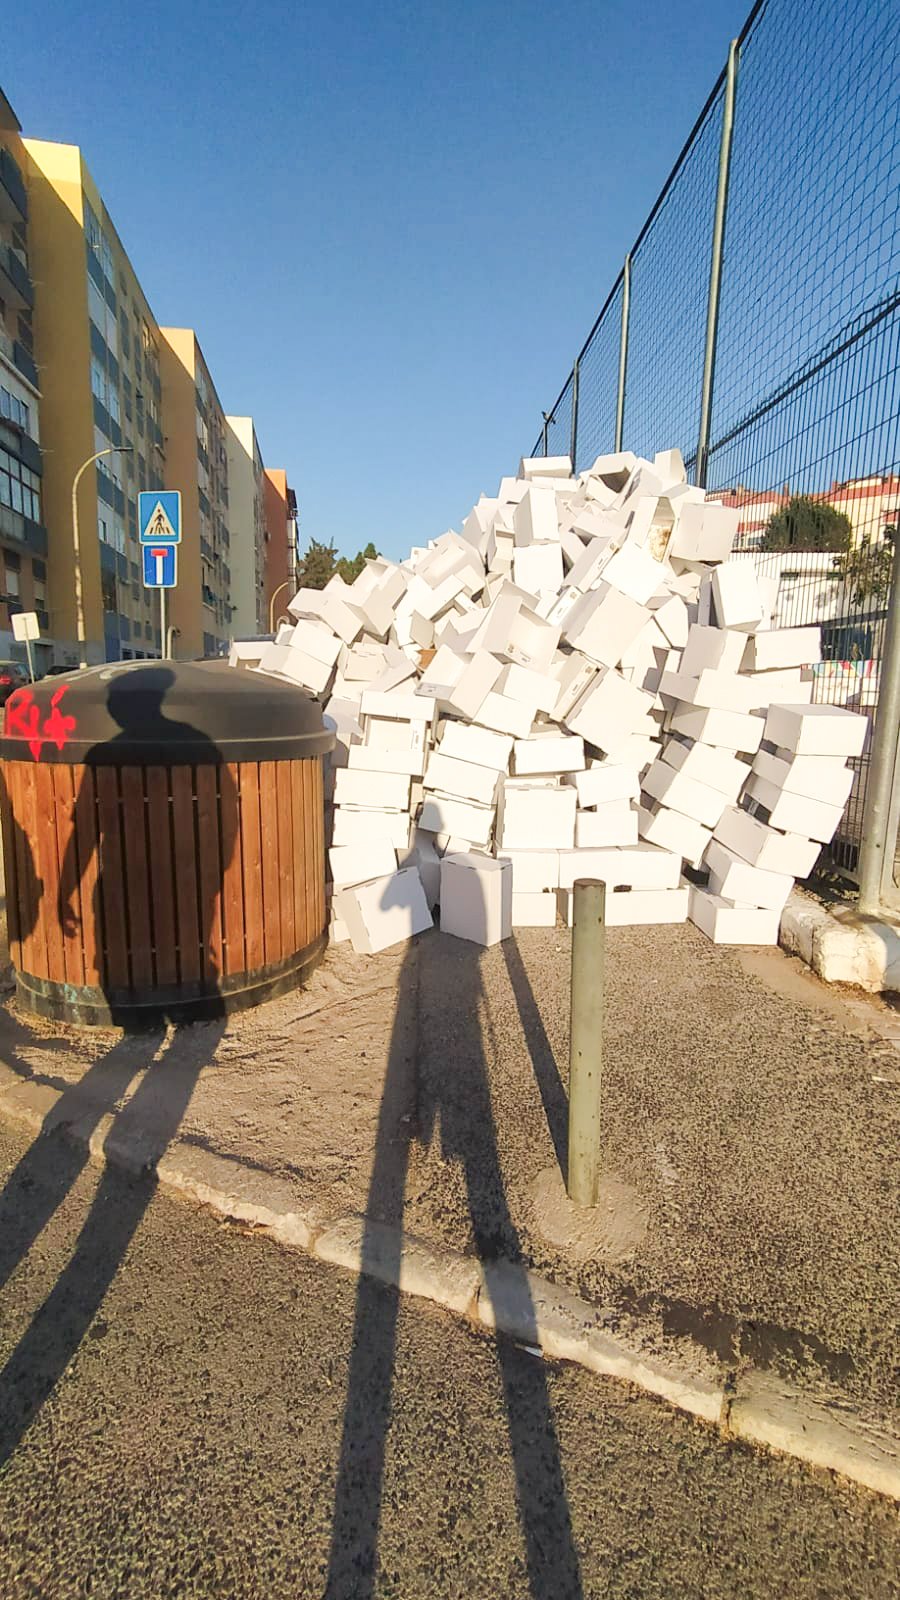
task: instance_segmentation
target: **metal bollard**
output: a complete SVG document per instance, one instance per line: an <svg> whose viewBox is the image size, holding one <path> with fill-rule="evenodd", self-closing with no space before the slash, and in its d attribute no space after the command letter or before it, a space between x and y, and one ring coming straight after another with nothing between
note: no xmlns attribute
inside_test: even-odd
<svg viewBox="0 0 900 1600"><path fill-rule="evenodd" d="M571 980L569 1114L567 1193L572 1203L586 1207L596 1206L600 1174L600 1103L605 993L605 883L597 880L578 880L574 885Z"/></svg>

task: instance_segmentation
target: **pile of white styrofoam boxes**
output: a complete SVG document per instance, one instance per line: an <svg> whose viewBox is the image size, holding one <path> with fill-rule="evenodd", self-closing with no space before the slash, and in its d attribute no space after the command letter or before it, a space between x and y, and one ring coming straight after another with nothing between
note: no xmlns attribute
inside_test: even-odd
<svg viewBox="0 0 900 1600"><path fill-rule="evenodd" d="M612 925L693 921L718 942L773 942L790 883L811 871L819 847L835 832L852 779L845 760L861 752L868 720L811 703L819 630L770 628L774 593L748 563L728 560L739 516L687 483L679 451L664 451L650 463L627 452L602 457L576 478L566 457L526 460L453 531L412 550L406 561L371 560L351 585L334 576L323 590L300 589L275 640L235 645L231 661L290 679L321 698L336 741L328 775L333 936L371 953L429 926L438 904L444 930L489 945L519 926L549 926L571 918L574 882L600 876L607 884L607 918Z"/></svg>

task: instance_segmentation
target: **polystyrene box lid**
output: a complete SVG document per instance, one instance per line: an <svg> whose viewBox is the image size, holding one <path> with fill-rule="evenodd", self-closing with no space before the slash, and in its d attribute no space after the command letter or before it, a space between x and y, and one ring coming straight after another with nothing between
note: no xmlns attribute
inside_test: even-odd
<svg viewBox="0 0 900 1600"><path fill-rule="evenodd" d="M511 871L511 863L507 861L473 853L455 853L446 855L442 859L442 864L450 864L479 871L494 872Z"/></svg>

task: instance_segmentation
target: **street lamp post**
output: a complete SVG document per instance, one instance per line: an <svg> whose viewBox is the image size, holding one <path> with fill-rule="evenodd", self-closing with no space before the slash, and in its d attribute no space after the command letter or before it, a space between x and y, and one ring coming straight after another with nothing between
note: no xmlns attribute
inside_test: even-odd
<svg viewBox="0 0 900 1600"><path fill-rule="evenodd" d="M79 656L79 665L82 669L87 666L86 655L86 630L84 610L83 583L81 560L77 494L80 481L87 469L102 457L114 453L123 453L134 450L132 445L107 447L95 453L85 460L76 473L72 484L72 521L74 564L74 579L76 622L76 638Z"/></svg>
<svg viewBox="0 0 900 1600"><path fill-rule="evenodd" d="M288 579L279 586L273 594L271 599L269 611L269 631L274 632L275 603L282 592L294 586L294 579Z"/></svg>

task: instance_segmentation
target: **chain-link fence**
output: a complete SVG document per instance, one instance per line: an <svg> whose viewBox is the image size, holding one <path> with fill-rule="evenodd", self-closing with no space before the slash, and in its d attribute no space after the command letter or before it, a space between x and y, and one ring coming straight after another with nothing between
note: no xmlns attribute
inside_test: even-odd
<svg viewBox="0 0 900 1600"><path fill-rule="evenodd" d="M815 698L877 715L880 661L889 599L892 537L900 522L900 56L900 13L894 0L761 0L755 5L551 412L547 412L533 454L572 452L578 471L603 452L625 447L645 456L677 444L693 480L741 511L739 548L771 581L777 626L821 623L824 661L816 665ZM864 756L830 860L851 877L856 867L869 759Z"/></svg>

